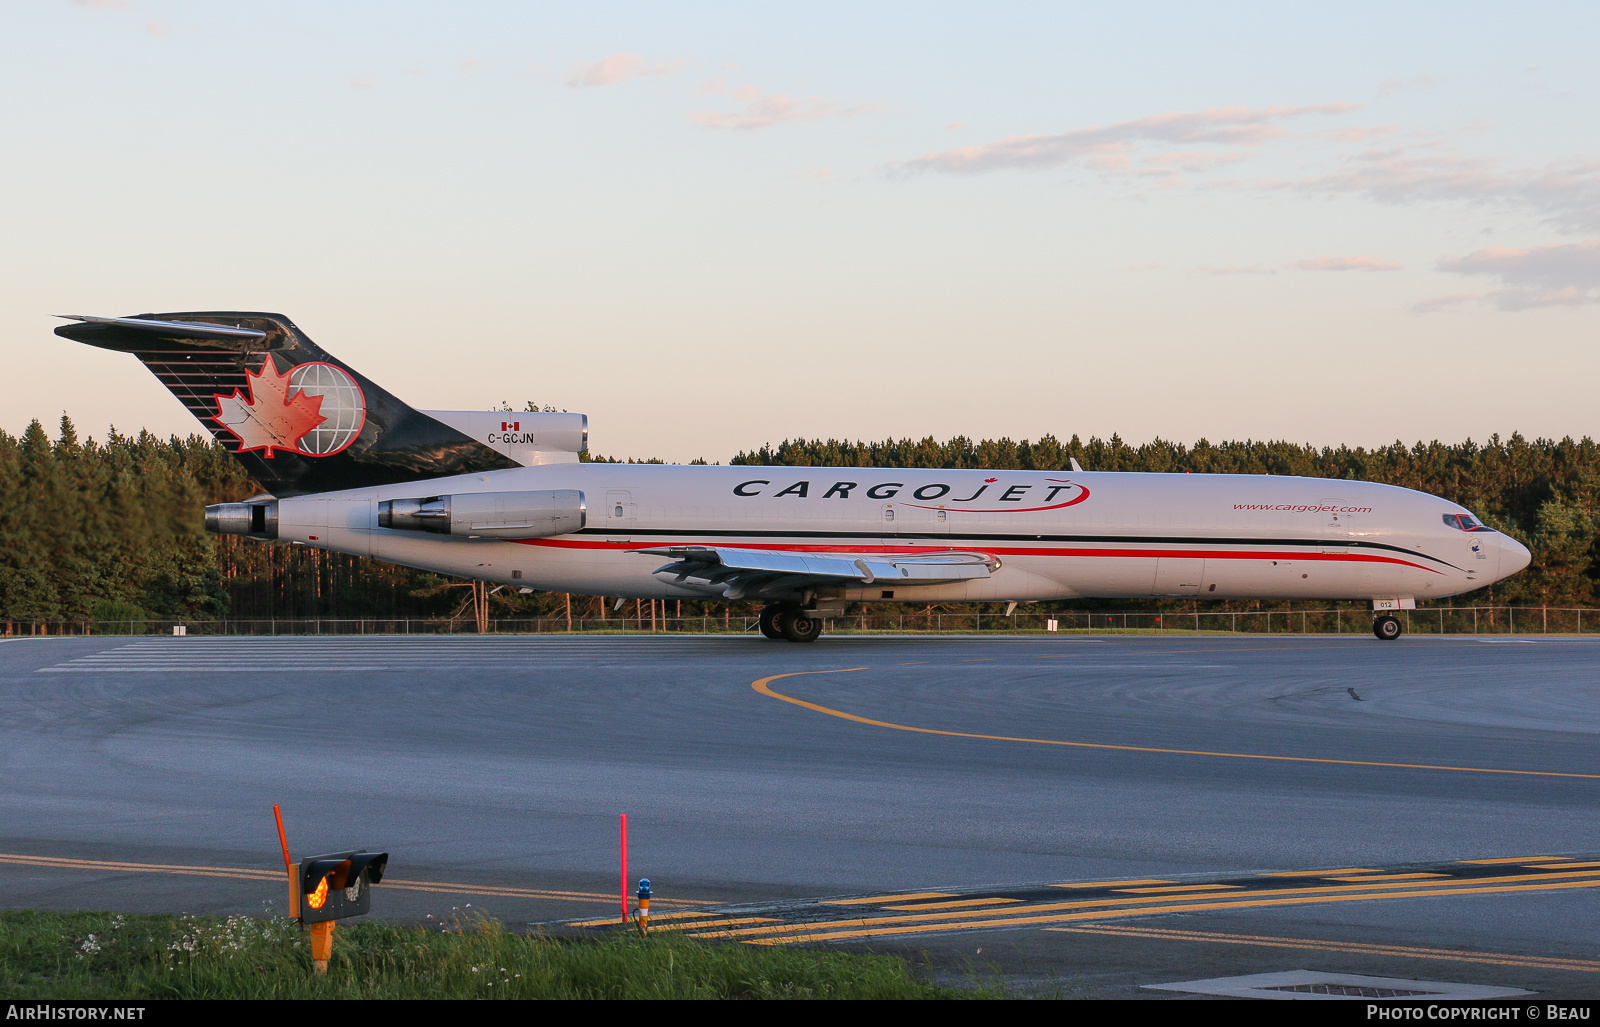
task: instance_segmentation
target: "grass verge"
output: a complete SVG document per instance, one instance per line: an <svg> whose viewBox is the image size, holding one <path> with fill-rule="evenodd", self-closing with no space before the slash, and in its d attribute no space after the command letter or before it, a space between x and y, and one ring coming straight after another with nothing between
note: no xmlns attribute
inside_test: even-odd
<svg viewBox="0 0 1600 1027"><path fill-rule="evenodd" d="M0 911L0 997L17 1000L358 998L627 999L837 998L886 999L1001 997L993 991L943 988L917 979L900 957L807 949L705 943L669 935L642 938L622 932L597 940L568 940L512 933L490 918L459 921L436 928L399 927L378 922L345 922L337 928L328 974L314 974L304 929L281 918L140 916L89 912L63 913Z"/></svg>

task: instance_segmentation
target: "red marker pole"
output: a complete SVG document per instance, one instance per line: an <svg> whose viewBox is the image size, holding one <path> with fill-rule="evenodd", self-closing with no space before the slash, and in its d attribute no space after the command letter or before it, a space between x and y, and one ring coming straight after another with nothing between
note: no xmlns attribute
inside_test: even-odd
<svg viewBox="0 0 1600 1027"><path fill-rule="evenodd" d="M274 804L273 809L288 881L289 902L288 915L292 918L296 918L300 915L298 890L296 886L295 873L291 860L280 810L278 804Z"/></svg>
<svg viewBox="0 0 1600 1027"><path fill-rule="evenodd" d="M627 818L625 813L620 815L620 846L621 868L621 919L625 924L628 919L628 882L627 859Z"/></svg>

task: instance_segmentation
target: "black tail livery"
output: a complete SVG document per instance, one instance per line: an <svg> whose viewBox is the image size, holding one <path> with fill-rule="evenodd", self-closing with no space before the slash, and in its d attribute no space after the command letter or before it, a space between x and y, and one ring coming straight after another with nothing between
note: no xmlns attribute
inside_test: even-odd
<svg viewBox="0 0 1600 1027"><path fill-rule="evenodd" d="M267 491L280 497L516 467L517 463L461 432L409 406L323 350L282 314L254 312L176 312L113 318L64 315L77 323L57 327L56 334L82 343L136 355Z"/></svg>

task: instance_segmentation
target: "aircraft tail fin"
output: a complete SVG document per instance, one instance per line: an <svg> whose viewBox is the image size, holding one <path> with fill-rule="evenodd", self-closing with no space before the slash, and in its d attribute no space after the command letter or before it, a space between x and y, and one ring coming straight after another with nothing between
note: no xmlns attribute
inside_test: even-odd
<svg viewBox="0 0 1600 1027"><path fill-rule="evenodd" d="M407 405L319 347L283 314L205 311L106 317L61 314L76 323L56 327L56 334L78 342L135 355L269 492L279 495L329 491L514 467L517 462L450 426Z"/></svg>

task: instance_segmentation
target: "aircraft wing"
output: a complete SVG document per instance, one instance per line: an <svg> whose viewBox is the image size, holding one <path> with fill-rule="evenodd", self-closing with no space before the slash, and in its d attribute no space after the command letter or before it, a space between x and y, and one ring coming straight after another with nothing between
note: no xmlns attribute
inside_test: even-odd
<svg viewBox="0 0 1600 1027"><path fill-rule="evenodd" d="M674 546L630 551L669 559L653 573L673 575L675 583L711 592L727 599L775 598L812 588L834 585L889 584L898 588L988 578L999 561L989 554L970 552L946 552L912 555L897 553L820 553L722 547Z"/></svg>

